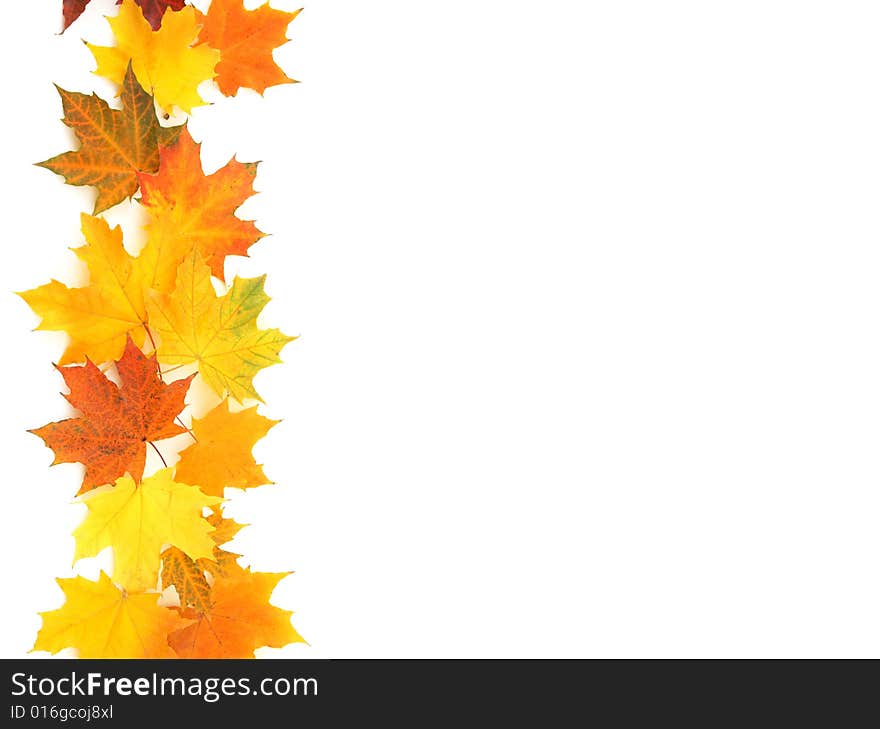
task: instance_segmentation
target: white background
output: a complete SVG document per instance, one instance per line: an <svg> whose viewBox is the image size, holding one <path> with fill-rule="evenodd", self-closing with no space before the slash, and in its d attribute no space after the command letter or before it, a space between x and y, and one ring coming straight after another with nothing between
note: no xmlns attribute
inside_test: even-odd
<svg viewBox="0 0 880 729"><path fill-rule="evenodd" d="M880 8L877 3L762 0L591 2L311 0L276 57L301 83L198 108L190 123L209 172L232 156L261 161L257 196L241 210L272 235L229 272L268 273L272 302L260 321L303 336L285 350L286 363L258 376L267 416L285 419L256 450L277 486L232 495L231 513L252 524L233 544L257 569L296 569L274 595L310 643L264 654L294 657L765 656L878 656L880 600L880 214ZM85 16L61 37L60 1L20 3L3 30L2 292L77 274L68 246L81 244L77 216L94 198L31 164L72 146L51 81L71 89L109 94L79 37L105 42L112 0L94 0ZM0 655L24 656L40 624L36 613L61 604L53 577L70 574L78 466L48 467L52 454L25 429L65 416L60 379L48 364L61 353L64 337L30 331L37 320L16 296L3 292L2 529L3 587ZM131 221L137 210L120 205L110 218Z"/></svg>

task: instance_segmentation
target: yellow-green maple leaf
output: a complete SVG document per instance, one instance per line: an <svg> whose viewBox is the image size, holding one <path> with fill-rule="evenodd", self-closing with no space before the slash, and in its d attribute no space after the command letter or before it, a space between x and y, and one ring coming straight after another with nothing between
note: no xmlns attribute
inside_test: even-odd
<svg viewBox="0 0 880 729"><path fill-rule="evenodd" d="M83 500L89 510L86 518L74 534L76 541L75 560L96 555L107 546L112 547L114 559L113 579L129 592L156 588L162 547L169 544L180 549L193 559L213 557L214 542L210 535L214 528L202 516L202 508L220 503L222 499L205 495L198 487L177 483L172 480L172 469L166 468L136 484L128 474L117 480L115 487L103 487L90 493Z"/></svg>
<svg viewBox="0 0 880 729"><path fill-rule="evenodd" d="M147 303L151 329L159 334L160 340L157 351L159 362L171 365L197 364L199 372L209 386L221 397L226 393L240 401L250 398L262 401L253 384L253 378L262 368L280 362L279 351L293 339L276 329L261 330L257 326L257 317L269 300L263 289L265 276L249 279L235 278L231 287L221 298L217 296L211 282L210 270L198 252L193 250L179 267L175 289L171 295L155 293Z"/></svg>
<svg viewBox="0 0 880 729"><path fill-rule="evenodd" d="M144 342L146 315L142 272L137 260L129 255L123 246L122 232L118 226L111 229L103 219L84 214L80 218L86 244L72 250L88 267L89 281L86 286L71 289L56 280L20 294L41 320L37 329L62 331L68 334L70 341L60 361L62 365L82 361L87 357L96 363L119 359L129 333L139 347Z"/></svg>
<svg viewBox="0 0 880 729"><path fill-rule="evenodd" d="M129 60L138 80L145 89L152 93L158 105L168 112L177 107L188 114L195 106L205 104L197 90L201 82L214 78L214 68L221 57L218 51L205 45L194 45L201 28L195 8L188 6L177 12L166 14L159 30L154 31L133 0L124 0L116 17L107 17L117 42L115 47L88 45L98 64L96 73L118 83L122 81Z"/></svg>

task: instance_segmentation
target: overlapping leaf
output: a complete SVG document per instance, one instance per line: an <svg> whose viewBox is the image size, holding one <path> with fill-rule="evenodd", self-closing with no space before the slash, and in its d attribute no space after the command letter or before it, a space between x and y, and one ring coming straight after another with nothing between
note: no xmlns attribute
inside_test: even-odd
<svg viewBox="0 0 880 729"><path fill-rule="evenodd" d="M40 163L73 184L95 186L94 216L137 193L147 218L145 244L137 256L124 247L122 231L98 217L82 215L85 244L73 250L88 271L87 283L73 288L55 280L20 294L40 318L39 328L67 333L69 341L58 367L70 391L66 397L80 414L34 430L55 453L55 463L78 462L86 467L80 492L88 513L75 533L77 561L112 548L112 579L102 572L96 583L80 577L58 581L67 600L60 608L45 613L34 650L74 649L83 657L153 658L172 657L253 657L256 649L303 641L290 622L291 613L269 603L273 590L284 574L252 572L238 564L239 555L225 547L242 526L224 515L221 496L226 488L252 488L269 482L251 450L275 423L250 408L230 407L230 400L260 399L252 380L261 369L279 361L280 350L292 339L276 329L260 329L256 321L268 301L263 278L235 278L227 288L224 268L229 255L245 256L262 234L255 224L235 214L252 194L256 165L232 161L208 176L202 168L200 148L184 127L161 127L155 109L189 111L203 102L197 87L215 76L222 94L233 95L243 86L258 91L292 80L276 65L272 52L286 41L287 25L298 15L263 6L247 10L241 0L212 0L205 15L181 0L118 0L119 13L108 19L115 38L113 47L92 46L98 73L121 85L118 109L97 97L60 89L65 123L75 131L80 147ZM193 375L166 384L158 362L174 368L195 366L208 386L224 399L212 410L192 422L191 439L176 465L144 477L147 448L172 445L167 439L188 432L179 416ZM90 0L63 0L65 29L83 12ZM180 607L159 606L160 588L174 588ZM153 357L143 354L141 347L156 348Z"/></svg>
<svg viewBox="0 0 880 729"><path fill-rule="evenodd" d="M196 440L180 454L180 460L177 465L176 476L181 482L199 485L207 493L221 497L225 487L245 489L269 483L261 466L257 464L251 452L253 447L277 422L258 414L256 406L236 412L230 412L228 398L200 419L193 419L192 430Z"/></svg>
<svg viewBox="0 0 880 729"><path fill-rule="evenodd" d="M211 589L209 585L203 568L199 565L182 550L176 547L170 547L161 554L162 566L162 588L166 589L173 586L178 596L181 606L188 606L200 611L206 611L210 609L210 599Z"/></svg>
<svg viewBox="0 0 880 729"><path fill-rule="evenodd" d="M62 365L90 359L99 363L119 358L124 348L127 336L131 336L138 345L145 339L146 313L143 272L137 260L128 254L123 245L122 230L118 227L111 229L104 219L82 214L81 225L86 244L73 250L88 267L89 281L85 287L70 288L54 279L47 284L20 294L41 320L38 329L63 331L68 334L70 341L60 361Z"/></svg>
<svg viewBox="0 0 880 729"><path fill-rule="evenodd" d="M168 643L168 634L183 624L174 612L157 605L159 594L131 594L117 588L103 571L96 583L79 576L57 581L67 600L59 609L42 613L43 623L36 640L34 650L56 653L67 648L76 649L80 658L171 658L175 655Z"/></svg>
<svg viewBox="0 0 880 729"><path fill-rule="evenodd" d="M172 478L172 469L165 468L138 484L128 475L119 478L113 487L105 487L87 496L84 501L89 510L86 518L74 534L76 541L75 560L95 555L106 547L112 547L114 559L113 580L128 591L156 589L163 545L169 544L179 549L192 559L212 558L215 543L210 534L213 528L202 515L203 508L219 503L222 499L205 495L199 488L175 482Z"/></svg>
<svg viewBox="0 0 880 729"><path fill-rule="evenodd" d="M63 29L66 30L84 11L90 0L63 0L62 12L63 14Z"/></svg>
<svg viewBox="0 0 880 729"><path fill-rule="evenodd" d="M183 9L185 4L185 0L134 0L141 9L142 13L149 23L154 31L158 30L162 24L163 17L166 12L177 11ZM117 0L117 4L121 5L124 0Z"/></svg>
<svg viewBox="0 0 880 729"><path fill-rule="evenodd" d="M231 538L243 527L230 519L223 518L218 508L207 520L216 529L210 535L215 544L211 558L204 557L193 559L177 547L170 547L162 553L162 589L174 587L182 607L191 607L200 612L208 612L211 606L211 589L206 572L215 580L221 577L228 577L243 571L237 561L239 555L220 547Z"/></svg>
<svg viewBox="0 0 880 729"><path fill-rule="evenodd" d="M86 466L80 493L114 481L127 472L139 481L143 473L147 443L185 433L185 429L172 421L182 409L191 377L167 385L159 378L155 357L146 357L129 338L122 357L116 364L121 384L117 385L106 377L94 363L87 361L85 365L58 368L71 392L65 398L81 412L80 416L49 424L33 431L55 452L55 463L80 462Z"/></svg>
<svg viewBox="0 0 880 729"><path fill-rule="evenodd" d="M210 609L204 612L191 608L182 610L181 615L189 624L169 634L169 643L181 658L252 658L256 649L262 647L281 647L292 642L304 642L290 623L292 611L283 610L270 604L270 597L277 584L288 573L262 573L242 570L230 576L216 579L212 588Z"/></svg>
<svg viewBox="0 0 880 729"><path fill-rule="evenodd" d="M160 362L172 365L196 364L206 383L220 396L227 394L240 401L250 398L261 400L253 385L253 377L263 368L280 362L279 351L293 339L276 329L260 330L257 325L257 317L269 300L263 289L265 276L249 279L236 278L228 291L221 297L217 297L211 282L210 271L197 251L193 251L179 267L176 285L172 295L155 294L147 304L151 329L159 335L158 357Z"/></svg>
<svg viewBox="0 0 880 729"><path fill-rule="evenodd" d="M135 0L153 29L157 30L161 25L163 14L167 11L181 10L184 6L185 0ZM63 0L63 13L65 30L81 15L90 0ZM116 4L121 4L123 0L118 0Z"/></svg>
<svg viewBox="0 0 880 729"><path fill-rule="evenodd" d="M159 150L158 145L160 130L152 98L139 84L130 65L122 66L119 77L121 109L114 109L95 94L88 95L57 88L62 100L65 122L75 133L80 142L80 149L63 153L38 164L64 177L68 184L93 186L98 190L93 212L98 213L132 196L138 189L137 172L156 172L159 164Z"/></svg>
<svg viewBox="0 0 880 729"><path fill-rule="evenodd" d="M219 52L205 45L194 46L199 32L199 25L195 8L187 6L177 12L167 14L160 28L155 32L133 0L124 0L117 16L108 18L117 45L109 47L88 44L98 64L96 73L117 83L123 83L126 68L130 63L140 84L154 96L156 103L169 113L176 107L187 113L204 102L198 92L198 85L214 77L214 69L220 57Z"/></svg>
<svg viewBox="0 0 880 729"><path fill-rule="evenodd" d="M141 254L144 268L150 271L149 286L167 294L173 289L178 267L185 257L194 249L204 257L214 276L224 281L224 262L227 255L247 255L248 248L263 236L254 223L237 218L234 213L253 192L253 182L257 169L256 163L241 163L234 159L210 175L204 175L200 154L200 145L194 142L188 131L184 129L175 143L160 150L160 165L157 173L140 175L141 201L148 211L147 242Z"/></svg>

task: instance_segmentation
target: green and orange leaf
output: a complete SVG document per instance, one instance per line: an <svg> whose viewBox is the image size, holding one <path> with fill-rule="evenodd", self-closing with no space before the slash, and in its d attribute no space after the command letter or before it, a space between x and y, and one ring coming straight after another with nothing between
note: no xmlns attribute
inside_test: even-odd
<svg viewBox="0 0 880 729"><path fill-rule="evenodd" d="M220 52L220 60L216 67L216 81L222 93L227 96L234 96L241 87L253 89L262 94L270 86L293 82L274 61L272 51L287 42L286 34L288 26L301 11L289 12L273 9L267 4L248 11L240 0L212 0L207 13L203 18L203 25L199 34L199 41Z"/></svg>
<svg viewBox="0 0 880 729"><path fill-rule="evenodd" d="M64 177L68 184L93 186L98 190L93 212L99 213L134 195L138 188L137 172L156 172L159 164L158 134L159 126L152 97L140 86L129 64L124 70L120 92L121 109L114 109L95 94L87 95L58 88L64 112L63 122L73 130L80 142L79 149L63 153L38 164Z"/></svg>

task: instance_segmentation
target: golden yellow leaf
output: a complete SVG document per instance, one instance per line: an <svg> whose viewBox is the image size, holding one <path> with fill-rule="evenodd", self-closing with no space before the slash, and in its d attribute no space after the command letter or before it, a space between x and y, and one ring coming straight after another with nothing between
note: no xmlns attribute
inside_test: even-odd
<svg viewBox="0 0 880 729"><path fill-rule="evenodd" d="M136 484L128 474L117 480L115 487L103 487L90 493L83 500L89 510L86 518L74 534L76 541L75 560L96 555L107 546L112 547L114 560L113 580L127 590L138 591L156 588L160 563L160 552L164 545L176 546L193 559L213 557L214 542L210 535L214 528L202 516L202 508L222 502L219 498L206 495L197 487L173 482L172 469L166 468Z"/></svg>
<svg viewBox="0 0 880 729"><path fill-rule="evenodd" d="M166 14L159 30L154 31L133 0L124 0L116 17L107 17L117 42L115 47L89 45L98 65L96 73L118 83L122 82L129 60L140 84L153 95L158 105L170 113L175 106L188 114L194 107L204 104L197 90L201 83L214 77L214 69L220 58L219 52L205 45L194 46L200 27L195 8L188 6L177 12Z"/></svg>
<svg viewBox="0 0 880 729"><path fill-rule="evenodd" d="M59 609L42 613L43 624L38 634L33 650L56 653L66 648L76 648L80 658L173 658L175 654L169 646L167 636L182 623L175 611L157 605L159 594L132 594L119 590L102 571L96 583L80 577L56 580L67 598L65 604Z"/></svg>
<svg viewBox="0 0 880 729"><path fill-rule="evenodd" d="M86 244L73 251L88 266L89 282L85 287L70 288L56 280L20 294L41 320L38 329L64 331L71 339L59 364L83 361L87 357L96 363L118 359L125 348L126 335L130 334L138 346L142 345L145 334L146 310L141 269L136 260L127 253L123 246L122 232L118 226L111 229L103 219L84 214L80 218Z"/></svg>
<svg viewBox="0 0 880 729"><path fill-rule="evenodd" d="M293 339L276 329L259 330L256 319L269 300L263 289L265 276L249 279L236 278L227 292L221 297L217 296L211 283L210 270L197 251L193 250L179 267L175 289L172 295L155 293L147 304L151 329L161 336L157 352L159 362L171 365L197 364L199 372L209 386L221 397L226 393L240 401L250 398L262 401L253 384L253 378L262 368L280 362L279 351Z"/></svg>

